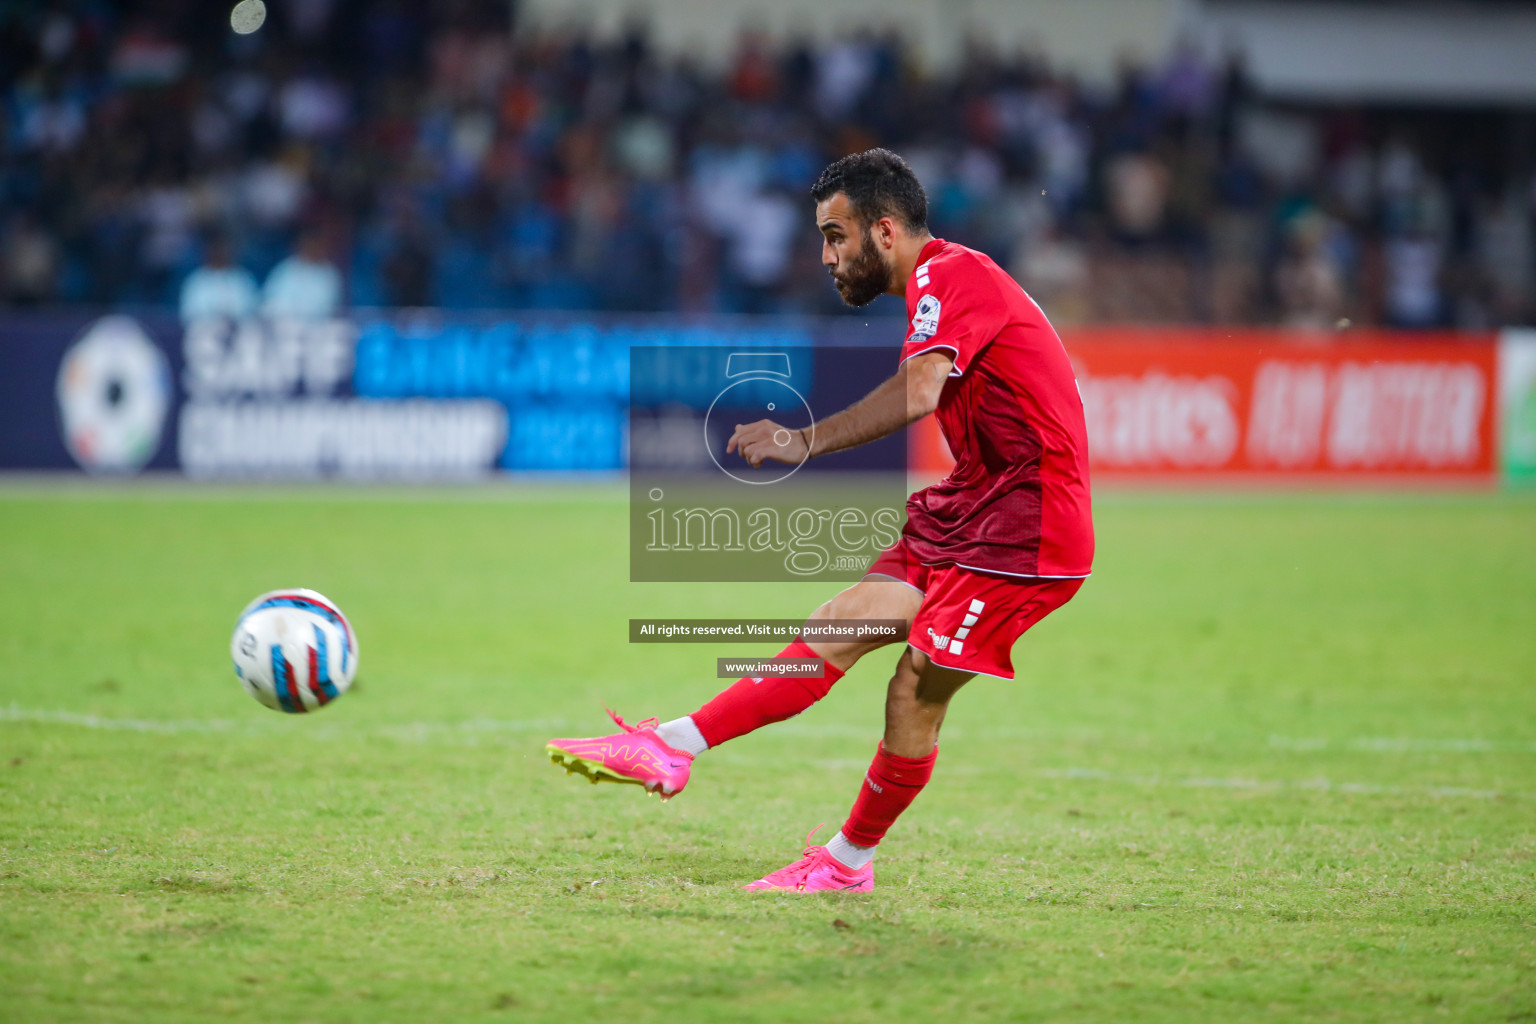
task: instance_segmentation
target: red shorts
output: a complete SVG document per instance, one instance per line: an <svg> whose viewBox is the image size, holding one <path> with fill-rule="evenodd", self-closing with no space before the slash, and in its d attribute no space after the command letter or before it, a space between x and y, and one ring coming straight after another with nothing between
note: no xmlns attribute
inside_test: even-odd
<svg viewBox="0 0 1536 1024"><path fill-rule="evenodd" d="M876 558L865 573L884 575L906 583L924 595L909 636L908 644L926 653L936 665L1010 679L1015 676L1010 653L1015 641L1036 623L1071 599L1082 586L1083 578L1012 577L986 574L958 567L951 563L924 565L909 554L903 538Z"/></svg>

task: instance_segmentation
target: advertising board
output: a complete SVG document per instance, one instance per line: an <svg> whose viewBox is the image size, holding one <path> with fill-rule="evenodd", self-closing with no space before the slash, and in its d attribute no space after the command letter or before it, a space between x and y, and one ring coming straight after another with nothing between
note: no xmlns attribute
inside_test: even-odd
<svg viewBox="0 0 1536 1024"><path fill-rule="evenodd" d="M630 466L632 443L653 444L660 426L676 426L677 410L651 395L645 437L633 438L629 394L631 349L844 351L818 372L860 381L834 360L868 361L876 377L894 368L901 323L858 319L627 317L520 314L452 315L419 311L369 312L318 322L212 320L185 325L166 314L12 312L0 315L0 470L72 469L113 476L160 469L200 479L467 479L505 472L622 471ZM1486 484L1498 478L1536 480L1536 330L1484 335L1352 331L1320 341L1269 330L1092 328L1064 332L1084 401L1095 481ZM931 417L908 431L908 466L928 476L948 470L948 453Z"/></svg>
<svg viewBox="0 0 1536 1024"><path fill-rule="evenodd" d="M1096 329L1065 334L1083 398L1094 480L1155 481L1221 481L1492 482L1496 468L1497 350L1492 336L1354 333L1344 340L1323 344L1272 331ZM947 469L947 451L927 421L913 447L915 468L930 474Z"/></svg>

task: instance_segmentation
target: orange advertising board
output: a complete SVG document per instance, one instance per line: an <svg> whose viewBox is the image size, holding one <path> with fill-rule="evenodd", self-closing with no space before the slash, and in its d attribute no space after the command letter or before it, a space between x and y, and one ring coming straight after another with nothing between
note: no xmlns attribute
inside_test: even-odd
<svg viewBox="0 0 1536 1024"><path fill-rule="evenodd" d="M1083 397L1094 479L1149 480L1290 480L1492 482L1495 478L1496 343L1492 335L1352 332L1318 341L1266 330L1097 328L1064 333ZM951 463L931 416L913 427L912 468L926 473L945 472Z"/></svg>

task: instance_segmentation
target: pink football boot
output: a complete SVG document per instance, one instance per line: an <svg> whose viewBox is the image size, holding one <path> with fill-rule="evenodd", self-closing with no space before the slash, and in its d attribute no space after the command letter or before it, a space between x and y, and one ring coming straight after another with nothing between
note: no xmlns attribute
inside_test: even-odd
<svg viewBox="0 0 1536 1024"><path fill-rule="evenodd" d="M748 891L762 891L766 890L792 892L839 891L872 892L874 879L872 863L858 869L847 868L831 856L826 847L809 845L814 829L807 838L803 858L742 888Z"/></svg>
<svg viewBox="0 0 1536 1024"><path fill-rule="evenodd" d="M581 773L594 784L603 781L637 784L665 801L682 791L688 781L693 755L670 746L660 739L654 728L660 723L656 718L645 719L637 726L628 725L613 711L605 709L622 731L613 735L591 738L551 739L546 747L553 763L565 767L568 773Z"/></svg>

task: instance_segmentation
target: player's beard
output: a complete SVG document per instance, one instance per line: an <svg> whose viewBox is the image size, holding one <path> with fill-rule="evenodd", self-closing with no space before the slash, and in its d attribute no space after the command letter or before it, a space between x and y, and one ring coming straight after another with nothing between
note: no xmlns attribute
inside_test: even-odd
<svg viewBox="0 0 1536 1024"><path fill-rule="evenodd" d="M889 284L890 274L873 240L871 231L865 230L861 248L858 254L845 262L843 273L832 272L836 287L846 304L856 307L866 306L885 291Z"/></svg>

